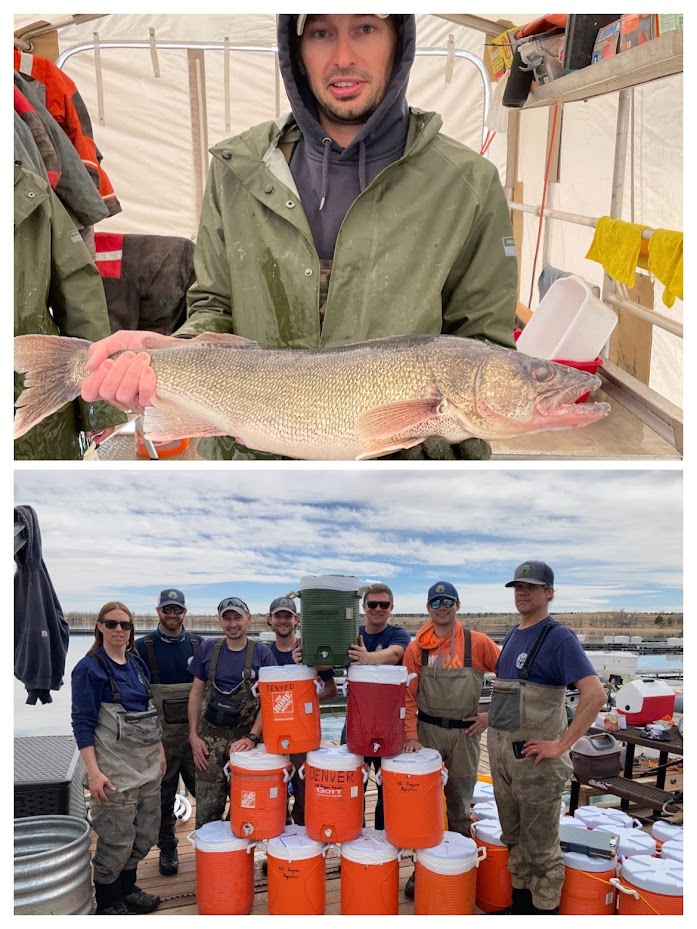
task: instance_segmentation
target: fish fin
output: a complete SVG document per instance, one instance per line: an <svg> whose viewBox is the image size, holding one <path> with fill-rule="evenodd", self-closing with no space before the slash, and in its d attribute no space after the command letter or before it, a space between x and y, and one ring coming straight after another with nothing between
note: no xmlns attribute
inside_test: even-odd
<svg viewBox="0 0 697 929"><path fill-rule="evenodd" d="M87 375L87 370L80 371L87 359L90 341L56 335L21 335L14 338L14 370L24 375L24 387L15 404L17 410L14 422L14 439L19 438L48 416L79 396L82 382Z"/></svg>
<svg viewBox="0 0 697 929"><path fill-rule="evenodd" d="M190 340L177 339L178 342L184 342L185 345L187 341L220 345L226 345L239 348L258 347L259 343L237 335L227 333L205 332L197 336Z"/></svg>
<svg viewBox="0 0 697 929"><path fill-rule="evenodd" d="M401 401L378 406L361 415L355 422L355 430L362 438L377 441L383 439L392 439L399 434L419 425L437 418L446 412L448 404L441 395L408 401Z"/></svg>
<svg viewBox="0 0 697 929"><path fill-rule="evenodd" d="M407 440L376 448L371 448L355 458L358 461L381 457L402 450L412 448L420 444L424 441L423 437Z"/></svg>
<svg viewBox="0 0 697 929"><path fill-rule="evenodd" d="M148 438L154 441L171 441L186 437L190 438L194 437L227 435L227 433L211 423L180 407L171 401L158 397L154 397L152 406L146 408L144 416L144 431Z"/></svg>

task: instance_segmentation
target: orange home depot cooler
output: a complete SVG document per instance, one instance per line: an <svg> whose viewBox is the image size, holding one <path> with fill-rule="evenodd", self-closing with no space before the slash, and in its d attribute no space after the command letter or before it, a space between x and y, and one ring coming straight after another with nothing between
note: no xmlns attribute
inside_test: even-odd
<svg viewBox="0 0 697 929"><path fill-rule="evenodd" d="M345 745L323 747L307 753L305 764L300 768L300 775L305 781L305 826L308 836L316 841L339 843L356 839L360 835L363 822L364 787L367 777L363 757L352 753Z"/></svg>
<svg viewBox="0 0 697 929"><path fill-rule="evenodd" d="M384 830L364 829L359 838L341 845L341 915L397 915L399 906L399 867L400 851L386 840Z"/></svg>
<svg viewBox="0 0 697 929"><path fill-rule="evenodd" d="M663 843L678 839L682 840L683 836L683 828L679 825L658 820L653 824L651 833L656 843L657 854L661 852Z"/></svg>
<svg viewBox="0 0 697 929"><path fill-rule="evenodd" d="M287 784L295 771L288 756L269 754L262 746L249 751L231 753L226 771L230 776L230 826L234 835L245 838L263 839L281 835L285 825L288 793Z"/></svg>
<svg viewBox="0 0 697 929"><path fill-rule="evenodd" d="M205 824L187 837L195 849L196 887L196 900L199 913L203 915L247 915L251 913L254 897L254 848L256 843L233 836L227 822L217 821Z"/></svg>
<svg viewBox="0 0 697 929"><path fill-rule="evenodd" d="M590 856L581 852L571 851L564 853L565 875L558 915L613 915L615 910L615 886L609 882L616 877L617 860Z"/></svg>
<svg viewBox="0 0 697 929"><path fill-rule="evenodd" d="M304 828L297 826L288 826L282 834L267 841L268 915L324 915L326 894L325 887L325 860L326 846L309 838Z"/></svg>
<svg viewBox="0 0 697 929"><path fill-rule="evenodd" d="M447 774L440 753L433 749L424 748L417 752L400 754L394 757L383 759L381 767L376 776L383 789L384 816L386 839L398 848L427 848L442 842L445 829L444 794L443 788L447 780Z"/></svg>
<svg viewBox="0 0 697 929"><path fill-rule="evenodd" d="M318 695L323 685L314 670L304 665L260 667L259 680L253 686L254 695L259 695L262 719L263 742L267 751L282 754L295 754L318 748L321 742L319 703Z"/></svg>
<svg viewBox="0 0 697 929"><path fill-rule="evenodd" d="M490 819L474 822L471 827L471 834L477 846L485 848L486 854L480 862L476 875L476 906L485 913L496 913L510 906L512 902L512 885L508 866L509 850L501 838L501 825L498 820Z"/></svg>
<svg viewBox="0 0 697 929"><path fill-rule="evenodd" d="M454 832L445 832L443 840L436 847L418 849L416 853L414 915L474 915L475 908L477 863L488 854L484 847L478 847L473 840Z"/></svg>
<svg viewBox="0 0 697 929"><path fill-rule="evenodd" d="M621 862L618 869L618 877L612 881L619 891L617 911L618 915L679 915L683 913L683 864L679 861L647 856L633 856Z"/></svg>
<svg viewBox="0 0 697 929"><path fill-rule="evenodd" d="M405 666L362 666L348 667L346 690L347 694L346 741L350 751L363 756L393 756L400 753L404 744L405 704L406 687L409 677Z"/></svg>

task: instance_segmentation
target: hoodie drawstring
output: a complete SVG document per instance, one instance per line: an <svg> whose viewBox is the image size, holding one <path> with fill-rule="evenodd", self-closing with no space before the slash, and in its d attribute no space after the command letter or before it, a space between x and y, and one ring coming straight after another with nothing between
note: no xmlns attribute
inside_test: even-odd
<svg viewBox="0 0 697 929"><path fill-rule="evenodd" d="M358 165L359 173L359 181L360 191L363 192L366 188L367 184L366 179L366 147L365 143L362 139L359 145L359 161Z"/></svg>
<svg viewBox="0 0 697 929"><path fill-rule="evenodd" d="M322 211L325 203L327 193L328 179L329 158L332 141L330 137L325 137L322 141L324 147L322 169L321 192L321 196L319 210Z"/></svg>

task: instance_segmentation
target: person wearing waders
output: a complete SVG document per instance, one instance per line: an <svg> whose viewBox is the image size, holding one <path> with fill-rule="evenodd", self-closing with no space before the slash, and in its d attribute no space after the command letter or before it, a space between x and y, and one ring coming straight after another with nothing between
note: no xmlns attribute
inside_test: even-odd
<svg viewBox="0 0 697 929"><path fill-rule="evenodd" d="M208 822L223 819L228 797L228 780L224 769L232 752L253 750L261 741L262 724L259 698L253 695L252 688L261 666L276 666L276 660L266 644L246 638L251 619L248 605L238 597L227 597L218 606L218 616L224 637L205 639L190 665L193 680L188 703L189 734L196 771L196 830Z"/></svg>
<svg viewBox="0 0 697 929"><path fill-rule="evenodd" d="M300 642L296 635L300 621L295 600L289 597L278 597L271 602L267 616L267 624L275 634L275 641L269 646L279 666L302 663L302 655ZM306 753L296 753L289 756L296 771L290 781L293 797L292 810L289 803L286 823L305 826L305 781L297 774L306 760ZM316 669L318 676L322 681L324 686L319 695L319 702L325 702L337 696L337 688L333 668Z"/></svg>
<svg viewBox="0 0 697 929"><path fill-rule="evenodd" d="M135 646L140 656L149 667L151 690L161 723L167 767L161 786L161 823L157 844L160 850L158 871L166 877L178 872L175 802L180 776L190 794L195 797L195 769L189 737L187 706L193 678L187 666L201 644L201 637L191 635L184 628L184 621L187 611L184 594L180 590L168 588L160 592L157 607L158 625L154 632L136 640Z"/></svg>
<svg viewBox="0 0 697 929"><path fill-rule="evenodd" d="M136 884L137 866L156 842L160 825L160 784L166 765L159 718L150 692L148 670L135 651L133 615L124 604L114 601L105 604L99 611L95 627L95 641L85 657L78 662L72 673L72 729L84 764L89 792L91 825L98 837L93 860L93 867L97 915L126 915L130 913L150 913L159 906L160 896L142 891Z"/></svg>
<svg viewBox="0 0 697 929"><path fill-rule="evenodd" d="M412 14L278 14L278 62L291 112L214 145L194 255L195 282L187 293L188 319L173 335L188 338L207 332L232 333L270 348L326 349L378 338L416 334L440 334L482 339L512 348L518 275L510 213L496 166L465 145L441 133L442 117L407 105L407 89L417 46L416 17ZM121 331L98 343L89 355L92 374L81 387L84 400L100 399L135 412L151 400L157 382L147 354L132 355L154 336L145 332ZM474 437L453 445L435 436L393 458L484 459L492 455L488 442ZM197 454L215 460L280 457L240 445L232 438L207 435L198 442ZM125 349L124 355L102 366L107 357Z"/></svg>
<svg viewBox="0 0 697 929"><path fill-rule="evenodd" d="M407 686L404 752L413 752L425 747L438 750L448 771L445 793L448 830L469 836L471 801L477 779L480 751L480 738L487 726L487 714L479 709L484 673L494 671L499 651L497 644L485 634L465 628L456 617L460 604L458 591L450 582L440 581L430 587L427 599L428 622L420 628L405 652L404 664L408 672L416 675ZM407 897L414 898L416 876L414 871L404 888Z"/></svg>
<svg viewBox="0 0 697 929"><path fill-rule="evenodd" d="M519 565L506 587L513 587L519 622L505 637L492 686L487 743L495 797L502 829L502 840L509 848L508 866L512 884L512 904L504 914L557 914L566 870L558 839L562 792L572 771L568 750L589 729L607 698L597 674L574 633L549 615L549 606L554 597L554 572L545 562L530 560ZM567 727L566 688L573 683L580 697L572 722Z"/></svg>

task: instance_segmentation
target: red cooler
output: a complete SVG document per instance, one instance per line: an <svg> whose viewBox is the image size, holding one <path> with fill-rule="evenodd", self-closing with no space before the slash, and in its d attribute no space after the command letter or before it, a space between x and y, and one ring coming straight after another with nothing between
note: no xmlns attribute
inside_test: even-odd
<svg viewBox="0 0 697 929"><path fill-rule="evenodd" d="M405 697L408 674L404 666L361 666L350 666L347 675L347 746L351 752L364 756L395 756L401 752L404 744L405 706Z"/></svg>
<svg viewBox="0 0 697 929"><path fill-rule="evenodd" d="M645 680L637 679L621 687L615 695L615 704L617 712L625 716L629 726L642 726L661 719L665 716L672 717L675 704L675 693L664 680ZM657 749L661 743L657 741Z"/></svg>

